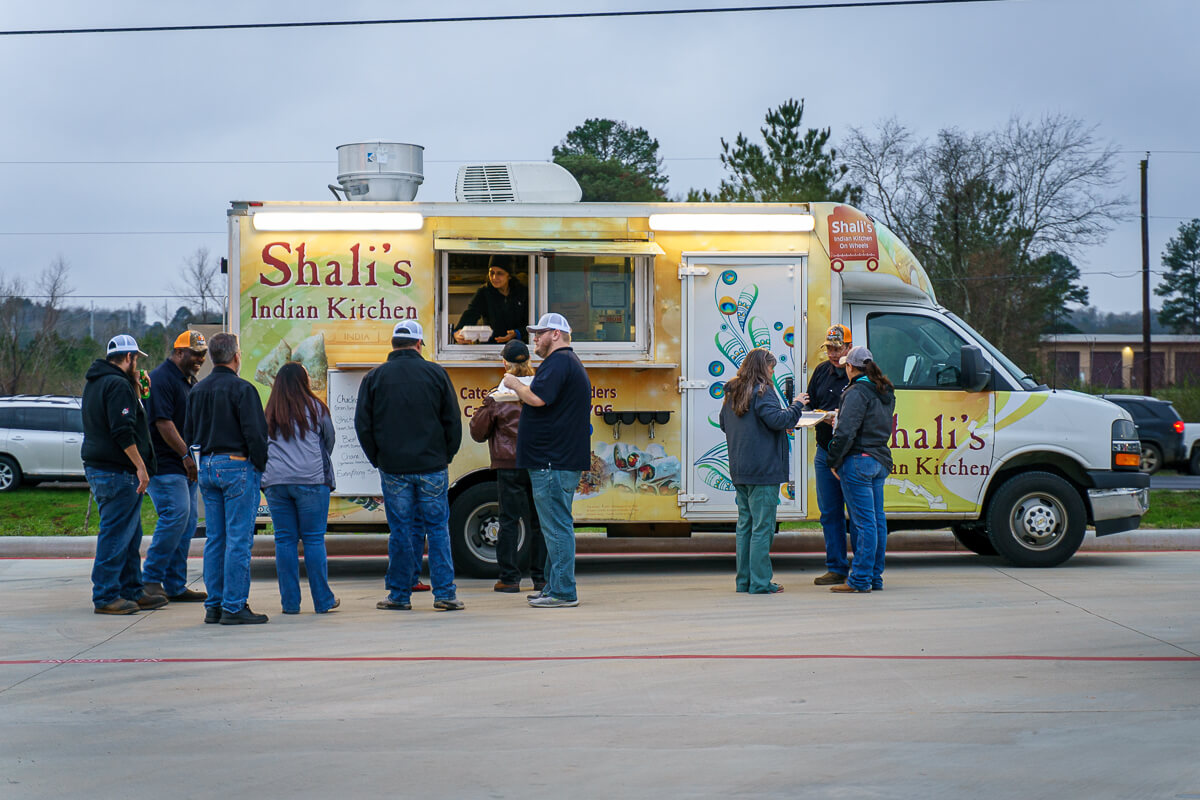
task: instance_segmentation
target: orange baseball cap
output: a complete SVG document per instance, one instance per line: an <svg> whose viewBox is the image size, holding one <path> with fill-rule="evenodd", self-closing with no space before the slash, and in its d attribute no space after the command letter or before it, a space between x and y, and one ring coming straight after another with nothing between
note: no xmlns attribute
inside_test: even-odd
<svg viewBox="0 0 1200 800"><path fill-rule="evenodd" d="M198 353L207 352L207 344L202 334L197 331L183 331L175 340L173 344L173 348L178 349L188 349Z"/></svg>
<svg viewBox="0 0 1200 800"><path fill-rule="evenodd" d="M850 329L844 325L838 324L831 327L827 332L825 345L844 346L849 346L852 342L852 337Z"/></svg>

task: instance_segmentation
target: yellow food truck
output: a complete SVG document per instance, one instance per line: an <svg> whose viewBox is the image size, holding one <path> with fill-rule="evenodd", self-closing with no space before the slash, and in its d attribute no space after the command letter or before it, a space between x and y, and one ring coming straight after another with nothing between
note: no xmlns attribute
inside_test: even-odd
<svg viewBox="0 0 1200 800"><path fill-rule="evenodd" d="M464 425L502 377L498 344L462 343L453 330L491 265L501 258L526 293L529 322L550 310L565 315L593 387L591 468L581 478L573 503L577 525L605 527L610 536L679 536L733 525L736 512L724 438L716 423L725 385L751 347L768 347L777 358L776 387L782 402L790 382L800 392L823 355L824 332L834 323L847 324L898 388L892 447L896 464L884 490L890 528L951 527L964 545L977 552L998 552L1017 565L1051 566L1077 551L1089 524L1100 535L1135 529L1148 507L1148 478L1139 472L1137 433L1128 413L1100 399L1041 386L959 318L937 304L934 288L920 264L892 232L852 206L833 204L633 204L369 201L235 202L229 211L231 330L241 336L244 372L266 399L277 369L289 360L304 363L330 407L339 434L334 456L337 484L330 510L330 530L369 530L384 523L379 479L358 446L352 423L358 386L365 372L385 360L396 320L418 319L427 334L423 356L446 367L458 394ZM468 575L494 574L498 495L486 448L464 434L464 445L450 466L451 539L457 568ZM818 519L812 471L813 433L795 430L790 482L781 486L780 521Z"/></svg>

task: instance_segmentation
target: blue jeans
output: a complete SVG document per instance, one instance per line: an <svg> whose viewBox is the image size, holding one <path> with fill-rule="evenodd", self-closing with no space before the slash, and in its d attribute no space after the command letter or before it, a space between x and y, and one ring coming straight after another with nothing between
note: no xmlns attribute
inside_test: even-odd
<svg viewBox="0 0 1200 800"><path fill-rule="evenodd" d="M395 474L379 471L390 533L389 540L389 560L385 580L389 599L395 602L410 602L414 578L414 539L422 524L428 541L430 574L434 600L456 599L456 590L448 527L448 470L443 470L426 473Z"/></svg>
<svg viewBox="0 0 1200 800"><path fill-rule="evenodd" d="M575 535L572 509L573 497L581 476L580 471L542 469L529 471L536 511L539 518L547 555L544 573L545 583L543 594L564 600L573 601L578 599L575 578Z"/></svg>
<svg viewBox="0 0 1200 800"><path fill-rule="evenodd" d="M168 596L178 595L187 588L187 560L191 541L197 527L199 484L190 482L185 475L165 474L150 478L148 492L158 515L158 519L144 563L144 581L161 584Z"/></svg>
<svg viewBox="0 0 1200 800"><path fill-rule="evenodd" d="M770 558L770 550L775 532L780 490L779 484L756 485L746 484L735 484L735 496L738 512L735 535L736 568L735 591L756 594L765 594L770 592L773 574Z"/></svg>
<svg viewBox="0 0 1200 800"><path fill-rule="evenodd" d="M854 560L846 583L857 589L882 588L887 532L887 524L883 504L883 487L888 471L881 463L867 455L853 455L846 457L839 472L850 516L858 531Z"/></svg>
<svg viewBox="0 0 1200 800"><path fill-rule="evenodd" d="M120 598L136 601L143 593L140 551L142 535L141 511L142 495L137 492L138 479L133 473L100 470L85 466L85 476L97 503L100 519L92 577L93 587L93 603L98 608L109 604Z"/></svg>
<svg viewBox="0 0 1200 800"><path fill-rule="evenodd" d="M842 484L832 473L827 464L827 452L817 445L814 461L817 500L824 537L827 571L844 576L849 573L846 539L849 533L852 548L856 549L857 530L852 520L848 524Z"/></svg>
<svg viewBox="0 0 1200 800"><path fill-rule="evenodd" d="M250 563L255 521L259 502L261 473L247 460L238 460L226 455L208 455L201 458L199 483L205 506L206 534L203 564L204 578L208 595L205 604L206 608L221 608L230 613L237 613L246 605L250 586Z"/></svg>
<svg viewBox="0 0 1200 800"><path fill-rule="evenodd" d="M287 613L299 613L301 599L298 542L303 541L305 565L315 613L324 613L334 606L335 598L329 586L325 539L331 490L325 485L286 484L265 487L263 491L267 499L273 524L276 567L282 610Z"/></svg>

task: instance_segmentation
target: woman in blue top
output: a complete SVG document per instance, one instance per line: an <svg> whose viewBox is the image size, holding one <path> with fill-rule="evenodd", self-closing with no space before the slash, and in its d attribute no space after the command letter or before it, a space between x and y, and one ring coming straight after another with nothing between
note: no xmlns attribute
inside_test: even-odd
<svg viewBox="0 0 1200 800"><path fill-rule="evenodd" d="M330 455L336 438L328 407L312 393L308 372L302 365L290 361L279 370L265 410L268 433L268 462L261 481L268 503L275 531L276 566L283 614L298 614L300 605L298 540L304 543L306 569L315 612L321 614L338 607L340 602L333 594L328 583L325 538L331 489L335 486Z"/></svg>
<svg viewBox="0 0 1200 800"><path fill-rule="evenodd" d="M831 586L831 591L837 593L869 592L883 589L882 575L886 545L887 525L883 504L883 486L893 464L889 444L892 433L895 398L893 385L874 362L871 352L865 347L857 346L841 359L850 381L841 402L834 435L828 446L828 464L841 483L847 507L857 532L854 557L845 583Z"/></svg>
<svg viewBox="0 0 1200 800"><path fill-rule="evenodd" d="M801 414L804 400L800 397L788 407L781 406L772 377L777 359L764 348L755 348L748 353L734 378L727 382L719 420L727 440L731 481L735 486L738 515L736 530L736 591L754 594L774 594L784 590L780 584L772 582L773 573L769 553L776 526L776 515L781 485L789 481L789 443L787 431L795 426Z"/></svg>

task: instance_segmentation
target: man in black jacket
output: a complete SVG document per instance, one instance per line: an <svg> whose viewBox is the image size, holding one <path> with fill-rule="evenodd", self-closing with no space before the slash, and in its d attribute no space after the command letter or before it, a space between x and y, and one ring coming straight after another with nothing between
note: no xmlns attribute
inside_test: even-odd
<svg viewBox="0 0 1200 800"><path fill-rule="evenodd" d="M219 333L210 338L208 351L215 367L210 375L195 385L188 397L183 441L200 452L199 483L204 502L206 530L203 571L207 591L205 623L258 624L268 622L267 615L253 613L248 604L251 550L260 495L261 474L267 463L267 430L261 400L255 386L238 376L242 360L236 334Z"/></svg>
<svg viewBox="0 0 1200 800"><path fill-rule="evenodd" d="M84 437L81 452L86 478L99 508L100 520L92 578L94 611L99 614L129 614L166 605L166 597L145 594L141 572L140 545L142 537L141 506L143 497L156 464L151 442L147 415L137 389L139 356L145 356L132 336L121 334L109 340L106 358L95 360L87 372L82 401Z"/></svg>
<svg viewBox="0 0 1200 800"><path fill-rule="evenodd" d="M359 442L370 463L379 470L390 533L388 567L385 582L389 597L376 603L379 609L410 610L415 560L422 554L413 552L413 525L424 524L428 543L429 563L435 610L462 610L465 604L457 599L448 528L448 465L460 447L462 434L461 413L452 383L443 367L422 359L423 329L416 320L405 320L394 325L391 351L386 362L370 371L360 384L355 417L355 427Z"/></svg>

